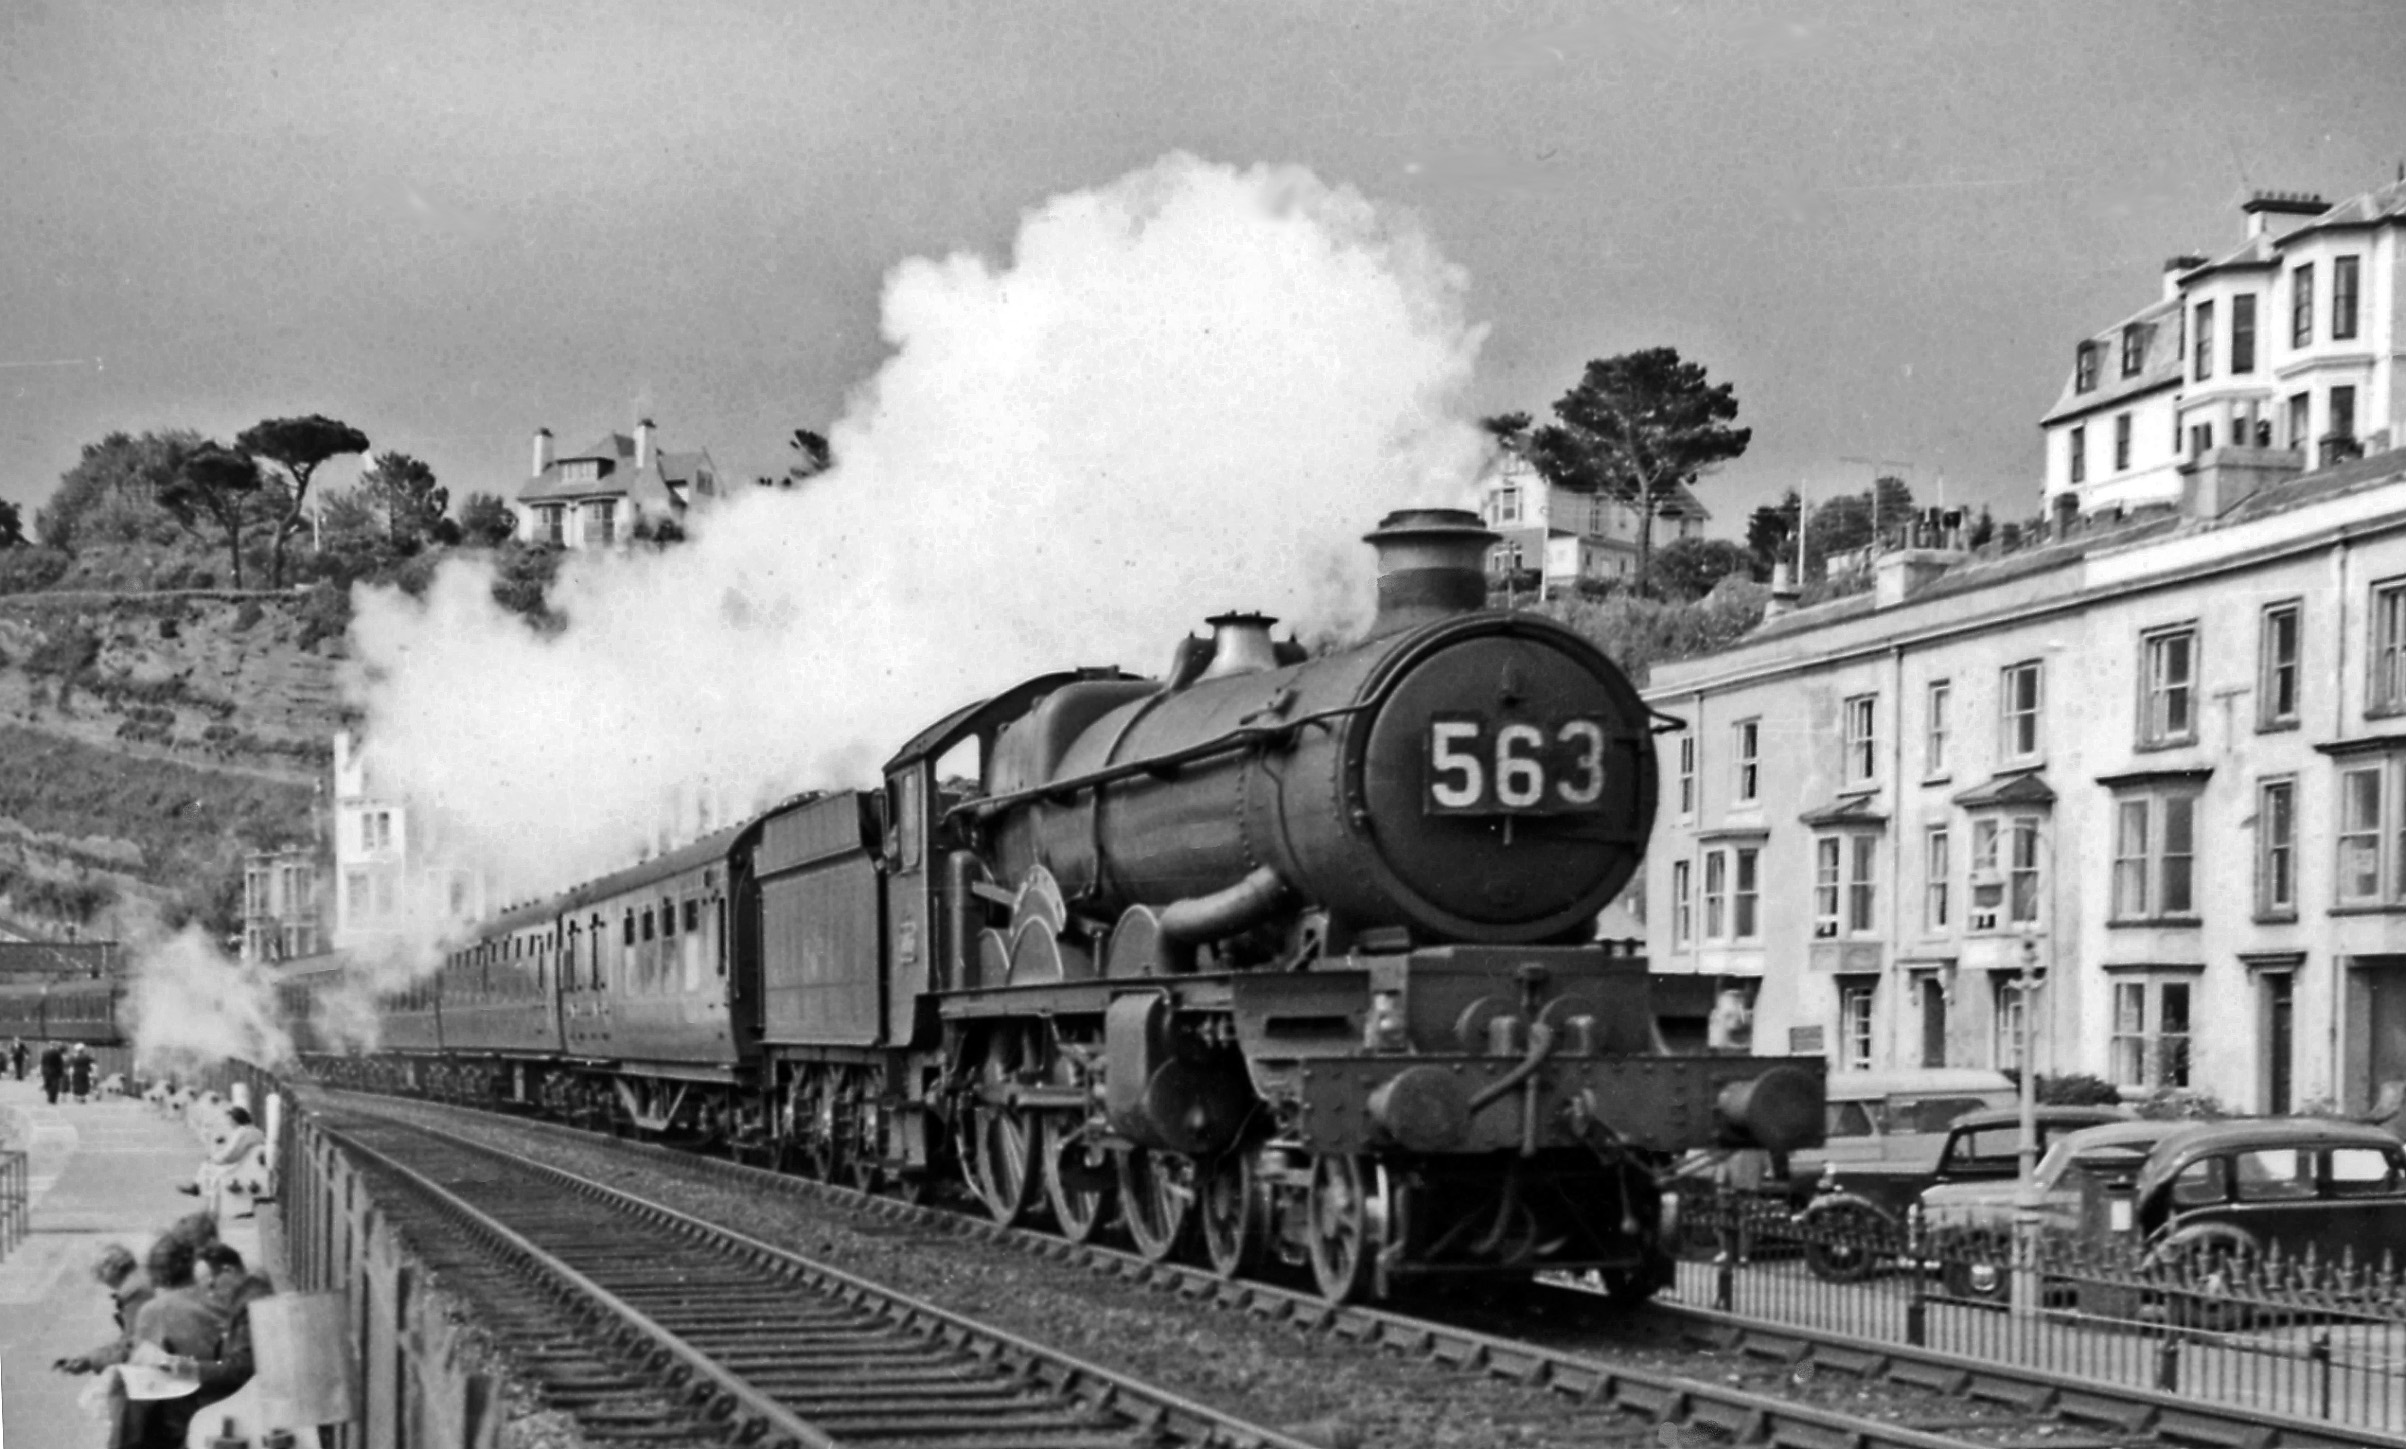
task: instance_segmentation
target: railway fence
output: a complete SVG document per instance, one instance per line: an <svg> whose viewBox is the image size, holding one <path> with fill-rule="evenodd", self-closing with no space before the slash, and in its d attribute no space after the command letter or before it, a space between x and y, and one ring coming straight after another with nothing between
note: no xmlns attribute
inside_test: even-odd
<svg viewBox="0 0 2406 1449"><path fill-rule="evenodd" d="M30 1232L30 1179L29 1156L23 1149L0 1150L0 1259L4 1259L22 1243Z"/></svg>
<svg viewBox="0 0 2406 1449"><path fill-rule="evenodd" d="M1682 1260L1669 1300L1751 1322L1775 1323L1867 1344L1888 1343L2266 1412L2372 1434L2406 1434L2406 1284L2393 1257L2376 1263L2315 1255L2254 1257L2221 1249L2168 1253L2091 1237L2041 1236L2024 1266L2007 1235L1935 1237L1914 1224L1902 1233L1876 1223L1805 1224L1763 1199L1713 1193L1681 1203Z"/></svg>

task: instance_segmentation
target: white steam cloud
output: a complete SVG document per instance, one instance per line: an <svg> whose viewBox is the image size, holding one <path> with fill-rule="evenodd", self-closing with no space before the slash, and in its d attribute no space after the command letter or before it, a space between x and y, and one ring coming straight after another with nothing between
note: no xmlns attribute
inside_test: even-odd
<svg viewBox="0 0 2406 1449"><path fill-rule="evenodd" d="M1308 628L1336 628L1366 613L1370 556L1357 539L1392 507L1463 502L1484 446L1460 401L1484 333L1462 319L1462 279L1411 226L1297 168L1234 169L1177 154L1103 188L1058 198L1025 216L1007 265L968 255L904 263L888 278L883 315L893 355L830 432L838 468L790 492L753 489L691 519L692 540L664 551L571 558L552 592L566 630L540 637L492 602L486 566L449 564L422 600L363 591L354 625L355 687L377 790L411 802L413 827L439 816L446 850L524 895L628 863L675 814L690 831L702 801L720 824L796 788L868 782L887 753L947 711L1035 672L1081 664L1161 668L1175 639L1221 608L1257 608Z"/></svg>
<svg viewBox="0 0 2406 1449"><path fill-rule="evenodd" d="M220 1060L237 1058L268 1067L281 1066L291 1055L291 1041L277 1021L273 978L266 968L227 959L197 926L189 926L172 937L134 942L126 1011L130 1024L136 1072L151 1075L181 1074Z"/></svg>

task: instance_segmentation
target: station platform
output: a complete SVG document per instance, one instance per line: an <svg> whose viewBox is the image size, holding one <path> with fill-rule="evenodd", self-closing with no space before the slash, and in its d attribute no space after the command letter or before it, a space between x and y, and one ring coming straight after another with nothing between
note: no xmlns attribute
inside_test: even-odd
<svg viewBox="0 0 2406 1449"><path fill-rule="evenodd" d="M37 1080L0 1077L0 1111L13 1145L25 1147L30 1157L31 1232L0 1264L0 1449L66 1449L104 1443L104 1427L84 1414L76 1400L91 1379L53 1372L52 1362L106 1344L116 1333L109 1293L93 1277L90 1269L106 1244L123 1243L139 1257L167 1226L200 1207L195 1198L176 1192L177 1184L191 1181L204 1147L182 1120L161 1114L138 1100L97 1098L80 1105L65 1096L56 1107L45 1103ZM273 1274L276 1266L261 1261L258 1223L246 1218L220 1224L220 1236L257 1269Z"/></svg>

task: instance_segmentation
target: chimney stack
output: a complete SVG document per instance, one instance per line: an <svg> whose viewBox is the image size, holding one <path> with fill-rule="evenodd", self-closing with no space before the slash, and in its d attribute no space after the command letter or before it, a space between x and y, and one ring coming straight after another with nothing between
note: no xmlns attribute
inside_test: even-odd
<svg viewBox="0 0 2406 1449"><path fill-rule="evenodd" d="M548 428L537 428L533 434L532 475L539 476L551 465L553 454L553 436Z"/></svg>
<svg viewBox="0 0 2406 1449"><path fill-rule="evenodd" d="M634 467L639 472L652 466L654 458L654 422L647 418L638 422L635 434L635 452Z"/></svg>
<svg viewBox="0 0 2406 1449"><path fill-rule="evenodd" d="M2246 236L2251 240L2268 235L2277 238L2305 219L2318 215L2329 209L2328 203L2319 195L2301 192L2255 191L2241 207L2246 219Z"/></svg>
<svg viewBox="0 0 2406 1449"><path fill-rule="evenodd" d="M1427 508L1392 511L1365 540L1376 548L1378 559L1378 606L1370 633L1374 637L1486 606L1485 552L1499 537L1482 525L1476 512L1458 509Z"/></svg>
<svg viewBox="0 0 2406 1449"><path fill-rule="evenodd" d="M2182 275L2206 264L2209 259L2205 255L2192 253L2173 256L2165 261L2163 269L2163 298L2168 301L2176 298L2180 291L2180 279Z"/></svg>

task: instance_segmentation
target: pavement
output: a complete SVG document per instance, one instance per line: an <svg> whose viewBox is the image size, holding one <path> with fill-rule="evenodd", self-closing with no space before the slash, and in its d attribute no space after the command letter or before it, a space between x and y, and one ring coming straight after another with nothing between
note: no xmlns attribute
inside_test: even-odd
<svg viewBox="0 0 2406 1449"><path fill-rule="evenodd" d="M0 1115L10 1118L8 1136L30 1152L31 1234L0 1260L0 1449L68 1449L105 1442L103 1427L80 1411L76 1398L92 1380L51 1371L51 1362L106 1344L116 1334L109 1294L92 1276L89 1268L107 1243L122 1242L139 1256L164 1228L199 1205L174 1187L190 1180L204 1154L189 1127L132 1099L45 1104L37 1082L0 1076ZM254 1219L221 1224L221 1237L264 1271Z"/></svg>

